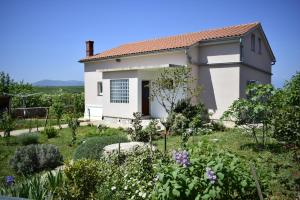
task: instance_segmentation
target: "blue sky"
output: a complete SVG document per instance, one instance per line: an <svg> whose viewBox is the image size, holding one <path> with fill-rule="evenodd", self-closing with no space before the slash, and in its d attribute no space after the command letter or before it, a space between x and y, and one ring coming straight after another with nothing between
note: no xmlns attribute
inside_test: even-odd
<svg viewBox="0 0 300 200"><path fill-rule="evenodd" d="M29 82L33 82L43 79L68 80L83 80L83 65L76 61L85 56L85 39L95 40L95 52L99 52L123 43L183 33L199 31L206 29L259 21L261 22L268 39L275 54L277 61L273 68L273 84L279 87L297 71L300 71L300 22L300 0L275 0L269 1L253 0L249 1L231 0L209 0L205 1L197 0L193 1L189 0L155 0L151 1L133 0L108 1L92 0L23 0L0 0L0 70L9 73L16 80L23 80Z"/></svg>

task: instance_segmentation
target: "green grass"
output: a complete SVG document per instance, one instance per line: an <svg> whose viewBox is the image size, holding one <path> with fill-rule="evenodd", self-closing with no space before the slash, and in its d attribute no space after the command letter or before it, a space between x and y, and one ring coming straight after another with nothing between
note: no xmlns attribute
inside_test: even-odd
<svg viewBox="0 0 300 200"><path fill-rule="evenodd" d="M43 86L41 87L35 86L34 89L35 92L40 92L48 94L54 94L58 93L59 90L62 90L62 92L69 93L80 93L84 92L84 86Z"/></svg>

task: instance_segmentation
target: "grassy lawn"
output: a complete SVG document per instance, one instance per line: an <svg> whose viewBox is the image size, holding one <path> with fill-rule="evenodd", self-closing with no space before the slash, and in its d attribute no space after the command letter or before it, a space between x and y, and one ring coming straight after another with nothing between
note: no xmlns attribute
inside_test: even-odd
<svg viewBox="0 0 300 200"><path fill-rule="evenodd" d="M65 160L72 159L73 153L77 146L86 138L99 135L95 127L84 126L78 128L77 135L77 142L74 146L70 146L72 134L70 128L59 130L59 136L55 138L48 139L46 135L40 134L39 143L44 144L52 144L58 147ZM21 177L16 175L9 165L9 161L11 157L14 153L17 147L23 146L18 142L19 137L10 136L10 138L6 138L0 137L0 182L2 182L7 175L13 175L20 178Z"/></svg>

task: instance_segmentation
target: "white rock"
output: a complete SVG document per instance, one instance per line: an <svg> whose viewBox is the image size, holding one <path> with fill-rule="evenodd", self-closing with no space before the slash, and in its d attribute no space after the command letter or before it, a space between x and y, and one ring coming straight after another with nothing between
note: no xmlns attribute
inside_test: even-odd
<svg viewBox="0 0 300 200"><path fill-rule="evenodd" d="M120 143L120 151L123 153L133 152L139 148L140 149L150 148L150 145L148 143L140 142L128 142L126 143ZM115 143L115 144L108 145L103 148L103 154L106 155L110 154L114 152L118 152L119 147L119 143ZM156 147L152 146L152 150L155 150L155 148Z"/></svg>

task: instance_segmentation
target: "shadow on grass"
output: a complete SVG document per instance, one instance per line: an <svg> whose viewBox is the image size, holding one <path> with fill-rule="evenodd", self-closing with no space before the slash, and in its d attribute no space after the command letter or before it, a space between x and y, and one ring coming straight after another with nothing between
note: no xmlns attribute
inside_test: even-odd
<svg viewBox="0 0 300 200"><path fill-rule="evenodd" d="M250 149L256 152L268 151L272 153L277 154L285 153L289 151L290 150L281 144L277 143L264 144L266 145L264 147L262 144L252 143L248 143L240 146L240 149L243 150L248 150Z"/></svg>

